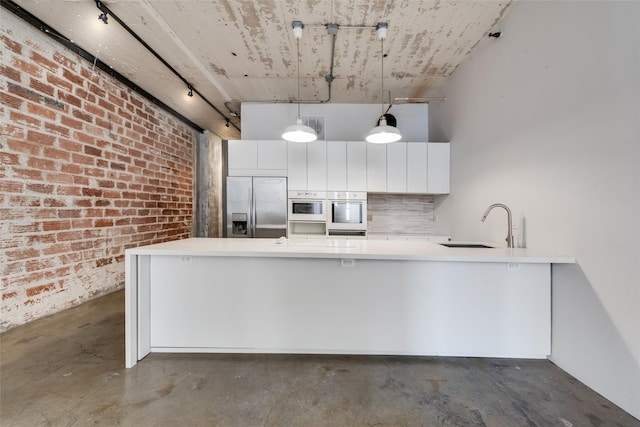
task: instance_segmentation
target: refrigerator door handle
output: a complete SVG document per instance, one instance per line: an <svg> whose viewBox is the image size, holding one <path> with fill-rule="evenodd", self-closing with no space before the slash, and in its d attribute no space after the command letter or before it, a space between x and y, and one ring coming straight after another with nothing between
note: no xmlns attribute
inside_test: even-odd
<svg viewBox="0 0 640 427"><path fill-rule="evenodd" d="M256 199L255 191L253 186L249 189L250 205L250 224L251 222L250 231L250 237L253 238L256 236L256 205L255 207Z"/></svg>

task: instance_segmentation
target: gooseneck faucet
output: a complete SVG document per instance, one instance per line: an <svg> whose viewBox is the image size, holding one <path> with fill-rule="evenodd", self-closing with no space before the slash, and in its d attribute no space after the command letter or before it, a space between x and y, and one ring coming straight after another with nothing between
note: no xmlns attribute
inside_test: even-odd
<svg viewBox="0 0 640 427"><path fill-rule="evenodd" d="M513 248L514 244L512 230L512 214L510 209L504 204L497 203L489 206L480 220L483 222L485 221L488 215L493 208L498 207L504 208L507 212L508 228L506 240L508 248Z"/></svg>

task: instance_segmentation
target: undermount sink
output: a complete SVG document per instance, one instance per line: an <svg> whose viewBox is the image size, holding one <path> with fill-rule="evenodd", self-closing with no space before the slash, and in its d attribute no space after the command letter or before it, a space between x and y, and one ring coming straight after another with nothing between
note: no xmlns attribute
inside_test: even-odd
<svg viewBox="0 0 640 427"><path fill-rule="evenodd" d="M446 243L438 243L441 245L446 247L457 248L495 248L492 246L490 246L479 243L474 243L452 242L448 242Z"/></svg>

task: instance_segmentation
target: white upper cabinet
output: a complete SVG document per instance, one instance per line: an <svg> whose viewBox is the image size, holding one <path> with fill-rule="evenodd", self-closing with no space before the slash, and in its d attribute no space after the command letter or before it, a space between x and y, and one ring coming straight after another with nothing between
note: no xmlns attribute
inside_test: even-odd
<svg viewBox="0 0 640 427"><path fill-rule="evenodd" d="M387 148L387 193L407 193L407 143L403 142L398 142L385 145Z"/></svg>
<svg viewBox="0 0 640 427"><path fill-rule="evenodd" d="M283 140L271 140L269 141L258 141L257 146L257 154L258 170L272 170L287 171L287 142Z"/></svg>
<svg viewBox="0 0 640 427"><path fill-rule="evenodd" d="M427 180L428 188L428 193L435 194L448 194L450 191L450 143L428 143L427 170L428 176Z"/></svg>
<svg viewBox="0 0 640 427"><path fill-rule="evenodd" d="M414 193L423 194L428 192L428 180L427 163L428 143L420 142L407 142L407 193Z"/></svg>
<svg viewBox="0 0 640 427"><path fill-rule="evenodd" d="M347 152L347 162L346 166L347 180L347 191L367 191L367 153L366 149L367 143L363 141L349 141L346 146Z"/></svg>
<svg viewBox="0 0 640 427"><path fill-rule="evenodd" d="M291 142L287 142L288 161L288 190L307 190L307 149L306 144Z"/></svg>
<svg viewBox="0 0 640 427"><path fill-rule="evenodd" d="M307 149L307 160L308 168L307 172L308 186L307 190L322 191L327 191L327 141L317 141L306 143Z"/></svg>
<svg viewBox="0 0 640 427"><path fill-rule="evenodd" d="M236 170L240 169L245 170L253 170L257 169L258 162L257 159L257 140L230 140L228 143L228 170Z"/></svg>
<svg viewBox="0 0 640 427"><path fill-rule="evenodd" d="M242 140L230 140L228 143L228 176L285 176L287 173L287 146L285 141L278 140L272 141Z"/></svg>
<svg viewBox="0 0 640 427"><path fill-rule="evenodd" d="M383 193L387 192L387 151L386 144L377 144L367 143L366 147L367 158L366 165L367 192L378 192Z"/></svg>
<svg viewBox="0 0 640 427"><path fill-rule="evenodd" d="M288 190L302 190L327 191L327 143L324 141L316 141L308 143L287 142L288 162Z"/></svg>
<svg viewBox="0 0 640 427"><path fill-rule="evenodd" d="M347 162L347 142L343 141L327 141L327 191L347 191L347 175L348 171Z"/></svg>

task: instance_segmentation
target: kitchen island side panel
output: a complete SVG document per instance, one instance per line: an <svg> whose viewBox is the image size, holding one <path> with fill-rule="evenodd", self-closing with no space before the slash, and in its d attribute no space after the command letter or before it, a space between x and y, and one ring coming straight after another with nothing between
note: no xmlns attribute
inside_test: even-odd
<svg viewBox="0 0 640 427"><path fill-rule="evenodd" d="M458 356L544 358L550 353L550 264L521 264L376 260L356 259L354 267L343 267L339 259L181 256L151 255L149 272L149 340L152 351L316 353L436 355Z"/></svg>

